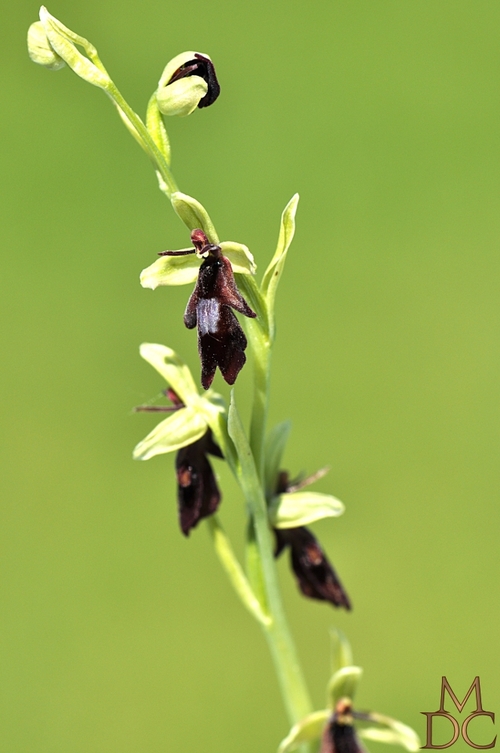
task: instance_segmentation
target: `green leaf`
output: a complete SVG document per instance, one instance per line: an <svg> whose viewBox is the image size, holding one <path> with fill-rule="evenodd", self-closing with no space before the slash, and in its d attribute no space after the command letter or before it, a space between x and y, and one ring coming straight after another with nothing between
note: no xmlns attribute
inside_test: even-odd
<svg viewBox="0 0 500 753"><path fill-rule="evenodd" d="M146 127L156 145L165 158L166 162L170 167L171 159L171 151L168 136L156 99L156 93L149 100L146 116Z"/></svg>
<svg viewBox="0 0 500 753"><path fill-rule="evenodd" d="M291 428L291 422L287 420L278 424L270 430L266 438L265 449L265 480L266 492L270 497L275 493L278 474L281 469L282 458Z"/></svg>
<svg viewBox="0 0 500 753"><path fill-rule="evenodd" d="M353 659L352 650L348 640L341 630L335 628L330 629L331 645L331 658L332 674L335 674L338 670L352 665L353 663Z"/></svg>
<svg viewBox="0 0 500 753"><path fill-rule="evenodd" d="M344 506L342 502L330 495L315 492L306 491L281 494L273 499L269 508L269 516L271 525L276 528L281 529L293 528L307 525L323 518L340 516L344 511Z"/></svg>
<svg viewBox="0 0 500 753"><path fill-rule="evenodd" d="M140 347L140 355L158 371L162 375L169 385L186 405L198 402L199 396L194 380L188 367L173 350L161 344L147 343L143 343Z"/></svg>
<svg viewBox="0 0 500 753"><path fill-rule="evenodd" d="M419 750L421 746L420 740L416 732L410 727L390 717L374 712L369 712L366 716L366 720L373 722L386 728L370 727L358 730L360 737L371 740L400 745L412 753Z"/></svg>
<svg viewBox="0 0 500 753"><path fill-rule="evenodd" d="M178 191L171 194L171 202L174 210L190 231L201 227L211 243L218 245L219 241L215 228L205 208L195 199Z"/></svg>
<svg viewBox="0 0 500 753"><path fill-rule="evenodd" d="M200 260L195 254L184 256L162 256L141 272L140 279L141 286L153 290L160 286L177 286L187 284L193 284L197 279L200 266Z"/></svg>
<svg viewBox="0 0 500 753"><path fill-rule="evenodd" d="M158 424L135 448L133 452L134 459L141 460L146 460L156 455L174 451L191 444L202 437L207 432L207 424L203 416L194 407L186 407L180 409Z"/></svg>
<svg viewBox="0 0 500 753"><path fill-rule="evenodd" d="M355 666L346 666L334 673L329 682L327 691L330 704L333 710L338 700L345 697L353 699L363 672L362 668Z"/></svg>
<svg viewBox="0 0 500 753"><path fill-rule="evenodd" d="M274 322L274 307L276 291L279 281L281 277L286 259L287 252L293 239L295 231L295 217L299 199L299 195L295 194L285 208L282 214L279 237L276 251L264 275L261 287L261 291L267 302L269 312L270 320Z"/></svg>
<svg viewBox="0 0 500 753"><path fill-rule="evenodd" d="M262 606L255 594L239 563L234 554L230 541L220 523L216 515L212 515L207 521L213 540L215 551L241 601L252 615L264 626L268 626L271 621L268 615L263 611Z"/></svg>
<svg viewBox="0 0 500 753"><path fill-rule="evenodd" d="M230 261L234 273L255 275L257 267L253 256L246 245L230 241L224 241L219 244L222 252Z"/></svg>
<svg viewBox="0 0 500 753"><path fill-rule="evenodd" d="M309 714L299 722L293 726L288 735L280 744L278 749L278 753L287 753L295 749L302 743L311 741L319 738L322 734L325 726L332 713L328 710L323 710Z"/></svg>

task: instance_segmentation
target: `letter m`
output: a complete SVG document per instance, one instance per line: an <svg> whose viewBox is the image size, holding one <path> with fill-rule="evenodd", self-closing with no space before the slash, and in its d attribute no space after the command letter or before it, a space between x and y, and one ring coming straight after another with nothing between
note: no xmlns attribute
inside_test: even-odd
<svg viewBox="0 0 500 753"><path fill-rule="evenodd" d="M447 691L459 713L461 713L473 690L475 690L476 704L476 712L483 711L482 704L480 682L479 676L476 676L462 702L460 703L445 676L442 677L441 692L441 697L439 711L444 712L445 691Z"/></svg>

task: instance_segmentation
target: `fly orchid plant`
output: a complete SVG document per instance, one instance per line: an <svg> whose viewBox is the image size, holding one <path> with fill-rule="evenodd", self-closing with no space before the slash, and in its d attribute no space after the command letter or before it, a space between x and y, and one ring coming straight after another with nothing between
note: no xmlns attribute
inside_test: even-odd
<svg viewBox="0 0 500 753"><path fill-rule="evenodd" d="M333 496L303 489L326 473L324 468L311 476L294 480L280 466L291 426L287 421L267 430L271 357L275 336L275 296L295 230L298 195L293 196L282 213L277 247L259 284L255 280L256 265L247 245L231 241L220 241L208 212L196 199L180 191L171 170L171 150L164 119L168 116L185 116L214 104L221 92L212 59L206 54L189 51L177 55L167 64L150 99L144 121L132 110L105 69L93 44L66 27L41 6L39 19L28 30L28 49L31 60L53 71L66 65L87 82L104 90L115 106L122 121L153 163L160 188L190 234L190 247L178 251L166 250L140 274L143 288L195 284L184 313L184 325L189 329L197 328L201 368L201 393L188 367L174 351L162 344L141 344L140 353L166 381L165 394L171 404L140 406L135 410L163 413L168 415L135 447L134 458L141 460L176 451L177 500L181 532L187 537L200 521L206 518L216 553L240 600L260 625L269 643L291 728L277 750L286 753L298 747L311 751L315 739L321 739L321 753L362 753L359 737L398 744L413 752L421 746L415 732L401 723L374 712L360 712L353 709L353 699L362 669L353 665L349 644L339 632L334 633L336 662L328 693L328 708L314 713L282 604L275 560L286 548L290 551L291 566L302 595L350 610L351 600L324 551L307 526L317 520L342 515L345 506ZM240 486L248 514L246 538L246 568L242 567L216 514L222 497L208 455L224 458ZM228 385L233 385L245 364L247 347L253 358L254 394L249 432L244 431L232 389L229 404L211 388L217 368ZM235 313L244 316L245 333ZM355 725L372 725L356 732Z"/></svg>

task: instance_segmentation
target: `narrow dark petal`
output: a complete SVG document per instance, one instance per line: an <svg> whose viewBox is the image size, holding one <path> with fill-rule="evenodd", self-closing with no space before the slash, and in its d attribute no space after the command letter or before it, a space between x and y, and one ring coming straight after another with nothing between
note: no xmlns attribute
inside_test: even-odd
<svg viewBox="0 0 500 753"><path fill-rule="evenodd" d="M277 538L277 554L281 552L286 545L290 546L292 568L296 576L300 590L305 596L323 601L327 601L335 606L341 606L349 610L351 609L350 601L336 573L313 534L306 527L299 527L279 531Z"/></svg>
<svg viewBox="0 0 500 753"><path fill-rule="evenodd" d="M214 103L220 94L220 87L212 61L197 52L194 57L200 61L201 66L204 62L205 67L204 74L202 75L208 86L208 90L205 96L200 101L198 105L199 108L204 108Z"/></svg>
<svg viewBox="0 0 500 753"><path fill-rule="evenodd" d="M221 303L230 307L242 314L250 318L255 318L256 314L249 306L239 291L236 285L233 272L230 261L227 257L222 256L220 260L222 264L216 279L215 286L215 294Z"/></svg>
<svg viewBox="0 0 500 753"><path fill-rule="evenodd" d="M176 469L178 489L178 501L180 528L187 537L191 529L195 527L201 519L209 516L215 512L220 502L221 497L211 465L206 456L207 451L217 455L222 456L220 449L214 441L209 430L203 437L192 444L179 450L176 459Z"/></svg>
<svg viewBox="0 0 500 753"><path fill-rule="evenodd" d="M184 317L184 322L185 326L189 329L193 329L197 324L197 306L199 298L198 297L198 283L194 290L189 299L185 310Z"/></svg>

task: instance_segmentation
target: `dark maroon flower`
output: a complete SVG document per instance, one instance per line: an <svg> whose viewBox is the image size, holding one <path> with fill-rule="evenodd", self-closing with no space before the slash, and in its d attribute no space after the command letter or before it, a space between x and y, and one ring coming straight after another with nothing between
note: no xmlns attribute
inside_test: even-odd
<svg viewBox="0 0 500 753"><path fill-rule="evenodd" d="M179 450L176 457L176 470L178 489L178 506L180 527L184 535L188 536L191 529L195 527L200 520L213 514L217 509L221 499L221 494L217 485L213 470L207 457L208 452L217 457L223 457L221 450L213 439L211 431L209 428L205 435L195 442Z"/></svg>
<svg viewBox="0 0 500 753"><path fill-rule="evenodd" d="M170 84L179 79L194 75L198 76L206 82L208 87L207 94L198 102L198 108L204 108L214 103L220 94L220 88L212 61L206 56L200 53L195 53L193 59L184 62L173 74L166 85Z"/></svg>
<svg viewBox="0 0 500 753"><path fill-rule="evenodd" d="M204 389L209 389L218 366L226 382L233 385L246 360L245 351L247 344L247 339L232 309L250 318L256 317L255 313L248 305L236 286L230 261L223 255L219 246L210 243L202 230L197 229L190 233L194 248L178 252L163 252L159 255L178 255L198 252L204 259L200 267L196 286L188 302L184 316L185 326L190 329L198 326L198 348L202 367L201 382Z"/></svg>
<svg viewBox="0 0 500 753"><path fill-rule="evenodd" d="M306 527L300 526L295 528L279 529L274 529L276 540L275 557L279 556L286 547L290 547L291 565L302 593L307 597L328 602L337 607L343 607L347 610L351 609L350 601L333 567L325 555L319 543L312 533ZM302 481L291 482L287 472L281 471L278 477L277 493L281 494L297 490L318 477L318 473Z"/></svg>
<svg viewBox="0 0 500 753"><path fill-rule="evenodd" d="M321 743L320 753L365 753L365 749L360 743L357 737L353 724L355 714L354 713L349 699L344 698L338 701L334 711L324 731Z"/></svg>

